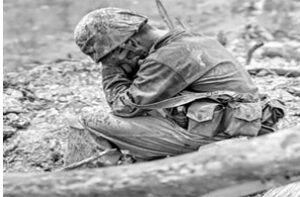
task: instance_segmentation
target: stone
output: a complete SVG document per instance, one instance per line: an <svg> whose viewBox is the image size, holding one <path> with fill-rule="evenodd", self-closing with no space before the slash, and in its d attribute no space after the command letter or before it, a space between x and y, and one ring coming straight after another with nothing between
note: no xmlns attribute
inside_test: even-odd
<svg viewBox="0 0 300 197"><path fill-rule="evenodd" d="M11 137L16 133L17 129L13 127L6 125L4 125L3 128L3 141L4 141Z"/></svg>
<svg viewBox="0 0 300 197"><path fill-rule="evenodd" d="M40 99L48 100L50 101L54 100L52 93L54 92L50 92L42 89L42 90L35 91L35 95Z"/></svg>
<svg viewBox="0 0 300 197"><path fill-rule="evenodd" d="M4 118L4 122L8 125L15 128L22 129L26 129L30 124L29 118L25 117L26 116L21 116L14 113L11 113L7 114Z"/></svg>
<svg viewBox="0 0 300 197"><path fill-rule="evenodd" d="M263 49L262 56L271 57L271 58L276 57L281 57L290 60L295 59L293 60L299 61L300 59L300 53L296 50L298 49L298 45L296 45L291 42L277 42L273 41L275 42L269 42L264 45L262 49Z"/></svg>
<svg viewBox="0 0 300 197"><path fill-rule="evenodd" d="M14 113L21 113L26 111L24 110L21 102L17 99L10 96L6 94L4 94L3 97L3 114Z"/></svg>
<svg viewBox="0 0 300 197"><path fill-rule="evenodd" d="M20 91L15 89L9 88L8 87L5 91L5 95L6 94L13 98L18 99L24 98L23 97L23 93Z"/></svg>
<svg viewBox="0 0 300 197"><path fill-rule="evenodd" d="M268 42L270 43L266 43L264 47L263 45L263 49L262 56L271 57L287 57L288 55L283 43L279 42Z"/></svg>

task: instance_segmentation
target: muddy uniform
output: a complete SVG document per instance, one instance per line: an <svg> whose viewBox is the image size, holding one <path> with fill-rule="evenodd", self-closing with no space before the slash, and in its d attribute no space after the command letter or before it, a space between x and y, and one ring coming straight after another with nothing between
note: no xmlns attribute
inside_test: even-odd
<svg viewBox="0 0 300 197"><path fill-rule="evenodd" d="M256 136L260 134L262 115L262 106L258 99L257 87L253 84L248 73L217 41L206 37L181 30L175 30L170 32L155 43L150 51L149 56L144 60L135 76L129 76L120 67L103 65L103 88L108 102L112 110L112 115L99 112L85 116L81 120L94 136L101 136L112 142L122 149L126 149L138 157L148 159L190 152L196 150L202 145L226 138L239 135ZM215 97L196 99L183 105L161 110L147 110L143 106L183 95L191 95L208 92L216 92ZM223 91L233 92L235 96L228 96ZM137 105L142 106L137 109Z"/></svg>

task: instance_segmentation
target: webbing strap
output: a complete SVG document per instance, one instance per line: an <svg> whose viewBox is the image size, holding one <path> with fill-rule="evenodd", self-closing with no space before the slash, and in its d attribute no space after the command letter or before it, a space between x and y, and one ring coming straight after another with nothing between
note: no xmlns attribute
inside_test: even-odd
<svg viewBox="0 0 300 197"><path fill-rule="evenodd" d="M232 91L213 91L215 92L195 93L186 93L182 95L174 97L161 101L150 104L143 105L139 105L129 101L128 104L135 107L135 108L142 109L154 110L155 109L170 108L177 107L191 102L199 99L216 97L217 96L222 95L232 97L232 98L240 94Z"/></svg>

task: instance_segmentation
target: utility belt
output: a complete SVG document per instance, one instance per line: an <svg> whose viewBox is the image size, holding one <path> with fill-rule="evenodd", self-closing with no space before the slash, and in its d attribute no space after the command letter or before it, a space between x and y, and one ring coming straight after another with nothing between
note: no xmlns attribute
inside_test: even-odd
<svg viewBox="0 0 300 197"><path fill-rule="evenodd" d="M270 99L267 95L263 95L246 93L239 93L231 91L216 91L212 92L199 93L189 92L183 92L181 95L155 103L144 105L130 104L137 108L149 110L165 109L167 118L171 119L191 133L207 137L214 137L220 132L229 136L236 136L240 135L253 136L269 133L274 131L273 127L284 114L284 105L281 101L274 99Z"/></svg>

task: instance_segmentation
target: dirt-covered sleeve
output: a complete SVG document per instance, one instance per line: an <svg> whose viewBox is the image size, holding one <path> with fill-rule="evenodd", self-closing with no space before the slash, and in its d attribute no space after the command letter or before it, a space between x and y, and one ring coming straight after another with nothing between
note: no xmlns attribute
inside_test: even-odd
<svg viewBox="0 0 300 197"><path fill-rule="evenodd" d="M126 117L130 117L140 115L145 111L136 108L129 103L142 104L148 104L163 100L172 97L184 89L187 85L186 81L182 76L167 65L157 62L153 60L148 60L141 65L139 70L135 79L131 81L121 69L117 67L103 67L103 88L108 102L114 114L119 116Z"/></svg>

